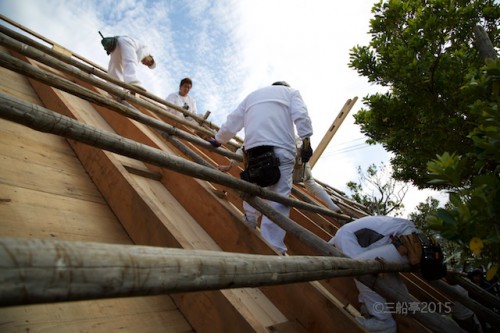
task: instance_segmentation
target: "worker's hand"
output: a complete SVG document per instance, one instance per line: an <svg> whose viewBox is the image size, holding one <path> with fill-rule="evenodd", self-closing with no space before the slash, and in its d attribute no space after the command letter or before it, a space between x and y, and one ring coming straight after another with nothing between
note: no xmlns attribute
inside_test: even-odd
<svg viewBox="0 0 500 333"><path fill-rule="evenodd" d="M220 144L215 138L210 138L206 140L214 147L217 148L221 146L221 142Z"/></svg>
<svg viewBox="0 0 500 333"><path fill-rule="evenodd" d="M305 138L304 140L303 138L303 142L301 150L301 159L303 163L307 163L310 159L313 154L313 151L310 144L310 140L309 138Z"/></svg>

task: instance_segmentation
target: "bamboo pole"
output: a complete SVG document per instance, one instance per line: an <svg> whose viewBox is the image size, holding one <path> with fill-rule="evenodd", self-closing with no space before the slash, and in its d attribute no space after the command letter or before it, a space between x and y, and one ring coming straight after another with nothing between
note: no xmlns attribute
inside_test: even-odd
<svg viewBox="0 0 500 333"><path fill-rule="evenodd" d="M495 308L500 309L500 298L473 283L468 279L464 278L460 273L452 273L448 274L447 278L451 280L452 282L457 283L467 290L473 296L472 298L476 299L483 304L488 304L491 308Z"/></svg>
<svg viewBox="0 0 500 333"><path fill-rule="evenodd" d="M174 137L163 132L161 134L164 139L169 142L185 155L198 164L202 165L209 168L215 169L215 167L204 159L185 144L178 140Z"/></svg>
<svg viewBox="0 0 500 333"><path fill-rule="evenodd" d="M233 159L240 159L242 157L226 149L215 149L205 140L181 130L157 119L142 113L127 103L121 103L113 99L105 97L89 89L82 87L77 84L15 58L5 53L0 53L0 65L16 72L37 80L51 86L84 99L90 102L107 108L110 110L154 128L167 132L168 134L177 136L207 149L215 150L220 154ZM0 45L4 41L3 37L0 33Z"/></svg>
<svg viewBox="0 0 500 333"><path fill-rule="evenodd" d="M189 127L193 128L207 134L205 126L218 131L219 127L206 119L209 111L203 116L190 113L184 109L137 87L119 80L107 74L104 69L96 65L90 61L72 52L71 54L82 61L78 61L62 53L56 51L25 36L0 25L0 32L13 39L25 44L22 48L26 48L28 45L52 57L77 68L86 73L91 74L133 93L132 94L122 91L116 96L120 96L125 100L135 100L135 95L142 96L187 115L196 120L202 126L197 126L190 122L184 124ZM182 123L184 119L171 114L164 115ZM228 143L237 147L243 143L242 139L235 136L234 140L240 144ZM28 32L34 34L28 29L21 26L20 28ZM35 36L44 40L44 38L35 34ZM16 22L10 24L18 25ZM47 43L55 44L51 41Z"/></svg>
<svg viewBox="0 0 500 333"><path fill-rule="evenodd" d="M60 47L62 47L60 45L47 38L16 22L7 17L2 14L0 14L0 19L1 19L15 27L51 45L55 48ZM81 56L70 51L70 54L76 58L77 58L86 63L103 71L103 72L106 70L89 60Z"/></svg>
<svg viewBox="0 0 500 333"><path fill-rule="evenodd" d="M0 117L9 120L19 123L39 131L58 135L118 154L133 158L148 163L162 167L193 177L216 183L290 206L338 218L350 219L350 217L336 213L328 209L289 198L251 183L241 180L217 170L200 165L196 163L120 136L82 123L39 106L28 103L0 92ZM2 57L0 52L0 62Z"/></svg>
<svg viewBox="0 0 500 333"><path fill-rule="evenodd" d="M122 100L128 100L144 107L159 115L169 118L184 125L195 129L206 135L212 136L213 132L203 127L195 125L184 117L175 115L169 112L165 109L144 99L137 97L122 89L114 86L102 80L96 78L91 75L86 73L71 66L34 48L30 47L11 38L0 32L0 44L48 66L59 70L65 73L80 79L113 95L118 97ZM168 106L175 109L181 109L185 112L187 111L174 105Z"/></svg>
<svg viewBox="0 0 500 333"><path fill-rule="evenodd" d="M459 302L466 307L472 310L478 317L483 319L490 323L493 327L497 328L497 331L500 331L500 316L492 310L487 308L469 297L456 292L452 287L443 281L439 280L435 281L431 281L430 284L437 288L442 292L443 292L451 298Z"/></svg>
<svg viewBox="0 0 500 333"><path fill-rule="evenodd" d="M286 257L270 255L256 255L203 250L193 250L131 245L123 245L73 241L0 238L0 306L130 296L138 296L235 288L267 286L310 281L343 276L350 276L362 273L378 273L383 268L373 260L360 261L344 258L321 256L300 256Z"/></svg>

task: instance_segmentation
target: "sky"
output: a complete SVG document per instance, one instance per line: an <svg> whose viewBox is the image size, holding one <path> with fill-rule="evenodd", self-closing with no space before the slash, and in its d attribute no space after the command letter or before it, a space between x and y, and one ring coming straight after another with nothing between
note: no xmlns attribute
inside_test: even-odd
<svg viewBox="0 0 500 333"><path fill-rule="evenodd" d="M181 79L188 76L194 81L190 95L196 99L199 114L211 110L210 120L219 126L249 92L283 79L300 92L307 106L312 122L314 134L311 140L313 148L317 146L348 99L359 98L313 169L313 177L349 194L346 183L352 181L359 182L358 166L365 170L371 165L389 164L390 154L379 145L366 145L366 138L354 122L353 115L363 107L362 99L368 95L385 91L380 87L373 85L348 66L350 49L357 45L366 45L370 42L369 27L374 0L355 0L339 2L330 0L114 0L0 0L0 13L106 69L109 59L100 43L99 30L105 36L126 35L139 39L148 46L158 66L153 70L140 66L138 77L148 91L162 98L177 90ZM429 190L421 191L411 187L405 198L405 216L413 211L417 204L432 196L445 203L447 196Z"/></svg>

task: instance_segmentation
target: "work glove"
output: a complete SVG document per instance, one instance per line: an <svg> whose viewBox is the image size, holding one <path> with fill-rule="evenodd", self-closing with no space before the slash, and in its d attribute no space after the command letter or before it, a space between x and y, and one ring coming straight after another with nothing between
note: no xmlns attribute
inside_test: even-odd
<svg viewBox="0 0 500 333"><path fill-rule="evenodd" d="M301 151L301 159L304 164L308 162L313 154L313 151L310 144L310 139L308 138L304 138L303 141Z"/></svg>
<svg viewBox="0 0 500 333"><path fill-rule="evenodd" d="M221 142L220 144L215 138L210 138L206 140L214 147L217 148L221 146Z"/></svg>

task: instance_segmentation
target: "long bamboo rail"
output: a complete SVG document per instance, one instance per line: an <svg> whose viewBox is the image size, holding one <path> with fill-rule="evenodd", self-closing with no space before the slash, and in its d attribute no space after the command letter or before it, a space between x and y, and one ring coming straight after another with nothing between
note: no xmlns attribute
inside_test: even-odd
<svg viewBox="0 0 500 333"><path fill-rule="evenodd" d="M0 117L17 122L36 130L62 136L119 154L173 170L186 175L220 184L228 187L237 189L266 199L282 203L289 206L304 209L334 217L343 216L325 208L296 200L283 196L254 184L236 178L214 169L203 166L196 163L120 136L115 134L104 131L82 123L39 106L30 104L8 95L0 93ZM2 58L0 52L0 64Z"/></svg>
<svg viewBox="0 0 500 333"><path fill-rule="evenodd" d="M60 70L65 73L80 79L111 94L122 100L128 100L139 105L143 106L160 115L171 119L186 126L193 128L207 135L212 135L212 132L203 127L194 125L193 123L185 119L185 117L177 116L169 112L164 108L135 96L100 79L96 78L92 75L80 70L61 61L56 58L7 36L3 31L0 35L0 44L48 66ZM169 105L172 108L185 110L174 105ZM0 31L6 30L0 26ZM100 96L101 100L106 97ZM53 77L50 81L56 80Z"/></svg>
<svg viewBox="0 0 500 333"><path fill-rule="evenodd" d="M174 127L142 113L131 107L98 94L80 86L70 81L35 67L4 53L0 53L0 64L4 67L38 80L47 84L85 99L93 103L107 107L111 110L150 126L165 131L171 135L177 135L188 139L192 142L206 148L215 150L209 143L202 139L184 132ZM351 219L349 216L337 213L320 206L299 201L286 197L281 196L281 199L274 200L294 207L306 209L319 213L349 221ZM241 159L240 156L230 151L222 149L215 149L220 153L231 158L237 159ZM279 196L273 192L260 188L268 194L275 197ZM239 180L241 184L249 184L249 183ZM0 33L0 44L3 40ZM224 175L219 172L219 177ZM268 197L267 199L273 200Z"/></svg>
<svg viewBox="0 0 500 333"><path fill-rule="evenodd" d="M135 109L127 108L120 104L131 105L127 103L120 103L103 97L91 91L86 90L71 82L60 78L50 73L33 74L30 70L21 70L25 67L19 63L13 67L23 74L34 78L65 91L71 93L95 103L106 107L114 111L145 124L167 132L168 134L178 136L197 145L210 149L212 148L206 141L201 139L197 136L187 133L175 127L159 121L139 112ZM28 57L69 74L102 89L115 96L124 96L123 91L93 77L93 76L80 71L42 52L32 48L9 37L0 33L0 44L12 49ZM160 115L172 118L181 123L202 131L206 134L211 134L205 128L198 127L187 121L182 117L175 116L154 104L148 102L129 94L124 93L128 99ZM235 160L241 160L241 156L229 151L222 149L217 149L218 153ZM17 38L24 37L11 31L0 28L0 31L7 32ZM353 220L346 215L341 216L335 216L345 221ZM37 45L37 48L43 50L44 45ZM296 195L300 195L297 190L292 190ZM312 200L306 200L316 205L319 205ZM44 51L52 51L49 48ZM31 40L30 44L35 44Z"/></svg>
<svg viewBox="0 0 500 333"><path fill-rule="evenodd" d="M206 120L206 118L188 112L184 109L146 91L139 89L133 85L128 84L115 78L110 76L100 67L88 60L71 52L71 55L83 61L83 62L73 59L72 57L57 51L37 42L32 39L0 25L0 32L26 45L23 47L30 46L40 51L44 54L49 55L59 60L75 67L86 73L91 74L120 87L126 90L118 90L115 95L125 100L137 101L136 95L141 95L149 99L182 113L188 115L199 123L212 129L218 130L219 127ZM202 126L198 126L182 118L171 114L165 116L177 121L206 134L211 134ZM11 20L0 14L0 18L19 28L32 34L34 33L25 27ZM38 35L34 34L37 37L52 45L57 45L57 44ZM243 140L237 137L233 138L241 144ZM128 93L129 90L133 94ZM239 145L234 146L239 148ZM231 141L229 144L233 144Z"/></svg>
<svg viewBox="0 0 500 333"><path fill-rule="evenodd" d="M319 256L293 256L258 255L202 250L193 250L132 245L122 245L87 242L2 238L0 242L0 306L67 301L116 297L154 295L198 291L266 286L318 280L327 278L379 272L381 266L374 260L358 261L346 258Z"/></svg>

